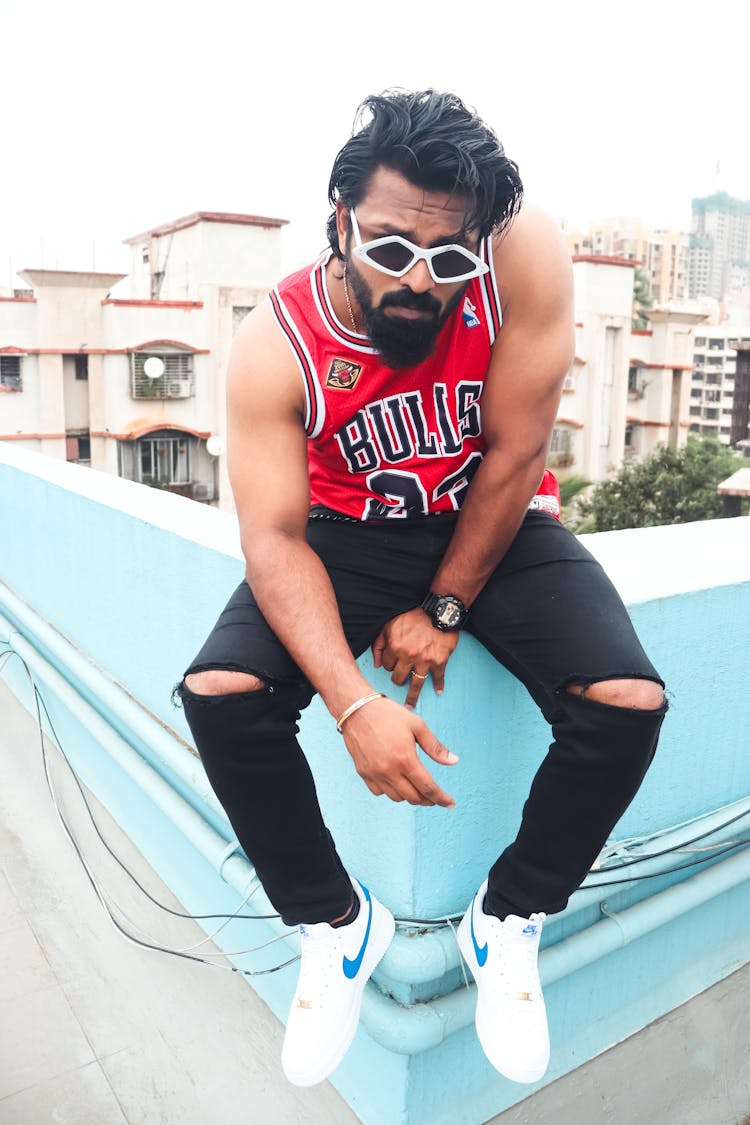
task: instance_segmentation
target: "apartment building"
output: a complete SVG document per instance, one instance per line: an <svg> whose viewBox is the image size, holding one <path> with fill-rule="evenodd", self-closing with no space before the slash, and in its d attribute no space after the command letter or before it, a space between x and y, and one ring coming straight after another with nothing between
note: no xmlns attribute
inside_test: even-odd
<svg viewBox="0 0 750 1125"><path fill-rule="evenodd" d="M656 229L639 219L621 216L595 220L586 231L564 231L572 256L587 255L625 259L633 262L643 270L649 278L653 303L660 305L683 299L687 293L687 259L689 238L687 234L671 228L666 230Z"/></svg>
<svg viewBox="0 0 750 1125"><path fill-rule="evenodd" d="M711 297L721 301L728 294L750 286L750 200L740 200L723 191L692 200L692 224L688 257L688 294L689 298Z"/></svg>
<svg viewBox="0 0 750 1125"><path fill-rule="evenodd" d="M740 324L725 323L704 326L696 333L694 353L694 369L691 382L689 411L690 431L700 435L713 437L728 445L734 443L732 432L738 349L750 347L750 323Z"/></svg>
<svg viewBox="0 0 750 1125"><path fill-rule="evenodd" d="M226 508L232 507L224 456L225 371L231 339L241 319L270 289L280 273L280 229L284 221L255 216L200 212L130 238L132 297L114 298L110 292L123 275L45 270L23 270L27 291L0 299L0 439ZM696 408L715 410L714 401L690 392L722 385L702 379L691 382L694 329L705 316L668 307L651 311L648 332L631 331L634 258L590 254L574 256L576 356L566 378L548 462L561 477L578 473L593 481L606 477L628 454L646 455L662 440L681 445L690 426L713 423L714 418L689 414Z"/></svg>
<svg viewBox="0 0 750 1125"><path fill-rule="evenodd" d="M30 269L19 275L29 288L0 298L0 439L206 502L228 507L231 502L223 454L225 398L224 376L231 340L238 323L268 292L280 274L280 232L285 220L251 215L198 212L125 240L131 246L131 297L120 299L110 293L123 274Z"/></svg>
<svg viewBox="0 0 750 1125"><path fill-rule="evenodd" d="M637 263L631 259L600 255L576 255L573 259L575 293L576 355L564 383L558 415L553 432L548 463L561 479L577 474L591 481L601 480L617 470L626 456L647 456L662 442L677 448L685 443L690 426L689 411L695 330L705 319L704 313L671 306L649 311L649 330L635 332L631 327L634 270Z"/></svg>

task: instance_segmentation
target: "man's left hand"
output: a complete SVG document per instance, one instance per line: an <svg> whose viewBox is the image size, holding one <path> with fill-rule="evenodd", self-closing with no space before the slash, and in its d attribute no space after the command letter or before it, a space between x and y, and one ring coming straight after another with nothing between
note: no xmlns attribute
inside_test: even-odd
<svg viewBox="0 0 750 1125"><path fill-rule="evenodd" d="M401 686L409 680L409 687L405 703L406 707L414 707L428 676L432 675L434 689L439 695L444 689L445 667L459 640L459 631L441 631L435 628L425 612L419 607L391 619L372 644L374 667L382 667L391 673L391 680Z"/></svg>

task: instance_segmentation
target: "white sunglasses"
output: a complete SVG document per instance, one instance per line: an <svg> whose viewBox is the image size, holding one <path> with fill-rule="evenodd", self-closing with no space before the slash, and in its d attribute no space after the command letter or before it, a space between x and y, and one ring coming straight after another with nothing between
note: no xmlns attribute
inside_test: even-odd
<svg viewBox="0 0 750 1125"><path fill-rule="evenodd" d="M401 277L411 270L419 260L424 260L434 281L440 283L464 281L488 272L488 265L467 249L457 244L452 244L426 249L418 247L400 235L388 235L363 243L353 207L349 212L355 240L353 255L379 271L394 277Z"/></svg>

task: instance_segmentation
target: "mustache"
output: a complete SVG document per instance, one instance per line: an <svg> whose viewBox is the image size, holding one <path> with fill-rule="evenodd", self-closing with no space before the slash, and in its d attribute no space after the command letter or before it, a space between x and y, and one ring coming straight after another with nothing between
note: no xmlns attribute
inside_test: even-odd
<svg viewBox="0 0 750 1125"><path fill-rule="evenodd" d="M429 293L413 293L406 290L384 294L378 307L380 311L390 307L407 308L428 313L435 317L439 316L442 308L439 301Z"/></svg>

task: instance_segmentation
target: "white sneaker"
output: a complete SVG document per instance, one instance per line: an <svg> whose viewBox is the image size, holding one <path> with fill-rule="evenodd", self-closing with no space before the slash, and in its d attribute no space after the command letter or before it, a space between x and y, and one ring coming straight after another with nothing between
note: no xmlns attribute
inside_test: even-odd
<svg viewBox="0 0 750 1125"><path fill-rule="evenodd" d="M478 1037L488 1059L501 1074L516 1082L531 1083L541 1078L547 1069L550 1053L548 1025L537 965L538 949L545 913L532 914L528 919L509 914L504 921L484 913L483 907L487 886L486 880L479 889L458 928L458 945L477 983L477 1002L475 1020Z"/></svg>
<svg viewBox="0 0 750 1125"><path fill-rule="evenodd" d="M301 954L300 975L289 1013L282 1053L282 1067L288 1080L296 1086L311 1086L326 1079L343 1059L356 1033L364 987L389 946L395 930L395 921L390 912L358 881L351 880L360 904L358 916L352 923L336 928L325 922L300 926Z"/></svg>

